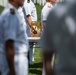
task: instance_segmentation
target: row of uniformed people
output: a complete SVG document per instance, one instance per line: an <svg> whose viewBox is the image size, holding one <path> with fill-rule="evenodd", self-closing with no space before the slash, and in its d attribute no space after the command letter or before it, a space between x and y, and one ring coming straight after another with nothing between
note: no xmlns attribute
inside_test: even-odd
<svg viewBox="0 0 76 75"><path fill-rule="evenodd" d="M33 17L34 13L32 13L36 10L35 6L33 5L34 6L30 11L28 10L30 9L29 7L27 11L26 9L27 7L25 9L25 4L26 6L30 4L27 4L26 5L26 0L25 1L23 0L8 0L9 2L10 3L6 6L1 14L0 19L0 70L2 75L28 75L28 60L27 55L28 57L28 52L29 46L27 38L29 36L31 36L29 27L29 22L27 21L27 17L30 16L31 16L32 21L30 22L35 21L37 21L37 16L35 11L36 18L34 19ZM30 12L31 13L27 15L28 11ZM31 1L28 0L28 1L28 3ZM28 33L27 33L27 29L28 31ZM32 9L35 8L34 10ZM30 35L26 35L28 34L29 34Z"/></svg>
<svg viewBox="0 0 76 75"><path fill-rule="evenodd" d="M30 34L30 28L29 25L31 24L31 22L37 21L36 8L35 8L35 5L32 3L32 1L31 2L28 0L28 4L27 1L25 0L24 5L23 5L23 8L22 7L18 8L18 11L17 12L19 14L20 17L19 17L21 21L21 27L23 25L23 27L25 31L25 34L28 34L26 35L26 40L28 36L31 36L31 34ZM46 25L46 20L47 20L48 13L50 12L50 10L53 8L52 4L49 1L51 1L51 0L47 0L47 2L43 9L42 9L41 19L42 19L42 24L44 26ZM12 13L12 14L17 14L15 13L15 9L13 10L10 9L10 13ZM11 4L14 6L11 2L11 0L9 0L10 4L8 6L11 7ZM7 23L10 23L10 22L12 23L13 22L14 24L15 22L14 23L12 18L12 22L10 21L11 19L9 19L10 22ZM26 63L27 66L26 66L26 71L28 66L28 64ZM25 48L28 53L28 49L27 48ZM47 10L47 12L46 13L44 13ZM27 57L27 53L26 53L26 57ZM8 20L6 20L6 23ZM18 42L16 46L18 45ZM33 50L30 50L30 51L33 51ZM20 61L21 61L21 58L20 58ZM10 34L14 31L11 32ZM33 6L33 8L31 8ZM31 8L31 10L29 10ZM36 17L34 18L34 16ZM27 44L25 44L27 46ZM23 45L22 47L24 47ZM9 29L8 27L7 28ZM33 52L30 52L33 53ZM19 58L16 58L19 59ZM26 72L27 73L28 71ZM1 19L3 19L1 18ZM29 30L27 31L27 30ZM22 38L21 39L22 40ZM19 2L19 1L18 1ZM32 4L33 4L33 5ZM28 8L28 9L27 9ZM6 14L6 13L5 13ZM34 15L35 14L35 15ZM26 15L26 16L25 15ZM11 18L11 17L10 18ZM26 21L26 22L25 22ZM15 28L14 28L15 29ZM12 35L13 36L13 35ZM18 40L18 39L17 39ZM20 39L19 39L20 40ZM22 52L22 51L21 51ZM27 61L26 61L27 62Z"/></svg>

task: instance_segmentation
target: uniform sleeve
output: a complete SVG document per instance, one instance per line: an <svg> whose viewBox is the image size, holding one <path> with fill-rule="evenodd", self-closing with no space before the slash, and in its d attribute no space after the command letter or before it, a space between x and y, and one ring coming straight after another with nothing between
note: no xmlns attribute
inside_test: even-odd
<svg viewBox="0 0 76 75"><path fill-rule="evenodd" d="M46 21L50 11L54 8L51 7L50 9L46 4L43 8L42 13L42 20L45 21Z"/></svg>
<svg viewBox="0 0 76 75"><path fill-rule="evenodd" d="M44 13L44 10L41 15L42 17L42 21L46 21L47 17L46 13Z"/></svg>
<svg viewBox="0 0 76 75"><path fill-rule="evenodd" d="M4 19L4 28L3 26L4 30L4 37L5 41L11 39L11 40L15 40L17 35L16 36L17 30L17 26L19 22L18 23L17 19L15 15L10 15Z"/></svg>
<svg viewBox="0 0 76 75"><path fill-rule="evenodd" d="M33 16L33 21L37 21L37 13L36 8L33 2L31 2L32 11L31 14L32 18Z"/></svg>
<svg viewBox="0 0 76 75"><path fill-rule="evenodd" d="M47 17L48 12L47 14L48 10L48 9L46 5L45 5L42 10L41 14L42 18L42 21L46 21Z"/></svg>
<svg viewBox="0 0 76 75"><path fill-rule="evenodd" d="M25 5L24 3L24 7L23 5L25 12L26 10L26 15L31 15L31 12L30 3L26 3Z"/></svg>

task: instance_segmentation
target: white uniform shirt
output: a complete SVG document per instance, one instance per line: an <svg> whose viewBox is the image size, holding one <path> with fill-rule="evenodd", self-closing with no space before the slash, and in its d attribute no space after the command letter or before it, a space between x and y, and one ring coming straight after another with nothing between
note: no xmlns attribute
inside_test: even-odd
<svg viewBox="0 0 76 75"><path fill-rule="evenodd" d="M1 15L1 19L2 19L0 27L0 36L1 34L0 41L0 45L2 48L2 53L6 52L5 51L5 41L10 39L13 40L14 40L15 53L21 53L28 52L28 42L25 29L23 23L23 21L22 21L20 16L16 8L14 7L10 4L8 4L6 8L4 10ZM15 13L16 14L11 14L10 11L10 9L14 9Z"/></svg>
<svg viewBox="0 0 76 75"><path fill-rule="evenodd" d="M76 0L72 5L72 2L68 4L69 3L63 4L62 4L58 6L52 11L50 13L47 19L46 25L47 24L42 36L41 41L42 45L41 45L43 50L46 50L46 52L56 52L58 55L58 60L56 61L58 61L57 65L56 63L54 67L55 69L55 74L58 75L76 75L76 8L75 10L76 4Z"/></svg>
<svg viewBox="0 0 76 75"><path fill-rule="evenodd" d="M52 9L53 8L52 4L51 4L47 2L43 8L41 14L41 19L42 21L46 21L47 19L47 17L49 13Z"/></svg>
<svg viewBox="0 0 76 75"><path fill-rule="evenodd" d="M27 34L27 37L30 37L31 36L30 29L26 16L26 13L23 9L23 7L20 7L18 10L19 13L24 26L25 30Z"/></svg>
<svg viewBox="0 0 76 75"><path fill-rule="evenodd" d="M19 13L24 26L26 32L26 27L27 25L24 17L27 17L25 16L24 15L22 7L19 7L18 11Z"/></svg>
<svg viewBox="0 0 76 75"><path fill-rule="evenodd" d="M49 13L53 8L52 3L51 5L48 1L43 8L41 12L41 20L43 30L45 25L42 24L44 24L43 21L46 21L49 14Z"/></svg>
<svg viewBox="0 0 76 75"><path fill-rule="evenodd" d="M26 12L26 16L27 15L29 14L31 17L32 21L37 21L37 13L36 8L33 2L31 0L28 4L27 1L28 0L25 0L24 5L25 6L23 6Z"/></svg>

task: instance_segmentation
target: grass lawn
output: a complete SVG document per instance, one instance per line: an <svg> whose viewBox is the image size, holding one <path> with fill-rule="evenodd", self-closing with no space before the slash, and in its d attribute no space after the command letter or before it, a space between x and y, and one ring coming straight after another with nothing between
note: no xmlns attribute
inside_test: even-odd
<svg viewBox="0 0 76 75"><path fill-rule="evenodd" d="M0 14L2 12L3 8L4 7L0 6Z"/></svg>
<svg viewBox="0 0 76 75"><path fill-rule="evenodd" d="M41 54L40 50L41 52L40 48L35 48L35 54L34 55L35 59L34 64L29 66L29 75L41 75L42 71L42 65ZM36 5L38 17L38 22L40 22L41 18L41 12L42 6L39 6L37 3ZM0 13L3 9L4 8L0 6Z"/></svg>
<svg viewBox="0 0 76 75"><path fill-rule="evenodd" d="M41 14L42 6L39 6L37 3L36 6L37 12L38 22L42 21L41 20Z"/></svg>

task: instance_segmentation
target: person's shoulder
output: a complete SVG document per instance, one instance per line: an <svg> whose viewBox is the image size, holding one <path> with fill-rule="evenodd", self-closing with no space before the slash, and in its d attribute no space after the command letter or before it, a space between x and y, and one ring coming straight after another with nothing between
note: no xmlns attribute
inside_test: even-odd
<svg viewBox="0 0 76 75"><path fill-rule="evenodd" d="M1 14L2 17L7 17L11 15L15 15L15 10L13 8L7 9L9 8L5 8Z"/></svg>
<svg viewBox="0 0 76 75"><path fill-rule="evenodd" d="M46 8L51 8L52 6L52 4L48 2L47 2L46 6L48 7Z"/></svg>
<svg viewBox="0 0 76 75"><path fill-rule="evenodd" d="M31 1L31 5L35 8L36 8L35 3Z"/></svg>
<svg viewBox="0 0 76 75"><path fill-rule="evenodd" d="M9 12L9 9L5 8L4 9L1 14L1 16L5 16L7 14L8 16Z"/></svg>
<svg viewBox="0 0 76 75"><path fill-rule="evenodd" d="M30 1L31 4L34 4L33 1Z"/></svg>
<svg viewBox="0 0 76 75"><path fill-rule="evenodd" d="M18 20L16 15L17 15L15 11L15 9L11 8L8 9L4 9L4 10L1 15L2 22L14 21L12 23L14 22L14 24L16 20L17 21Z"/></svg>
<svg viewBox="0 0 76 75"><path fill-rule="evenodd" d="M47 2L43 7L43 11L44 9L47 10L45 9L51 8L51 4Z"/></svg>
<svg viewBox="0 0 76 75"><path fill-rule="evenodd" d="M43 8L48 5L46 4L48 3L44 4Z"/></svg>
<svg viewBox="0 0 76 75"><path fill-rule="evenodd" d="M43 12L47 9L47 4L45 4L42 9L42 13Z"/></svg>
<svg viewBox="0 0 76 75"><path fill-rule="evenodd" d="M15 9L11 8L9 12L11 16L12 15L15 15L16 14Z"/></svg>

